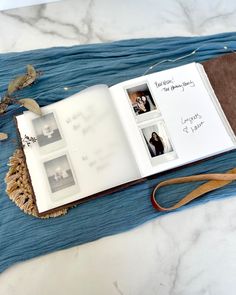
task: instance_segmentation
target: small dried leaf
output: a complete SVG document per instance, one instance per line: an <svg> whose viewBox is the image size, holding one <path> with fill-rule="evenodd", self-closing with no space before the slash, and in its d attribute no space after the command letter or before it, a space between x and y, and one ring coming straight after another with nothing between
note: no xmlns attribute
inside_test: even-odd
<svg viewBox="0 0 236 295"><path fill-rule="evenodd" d="M32 78L34 78L34 81L36 79L37 75L37 73L35 69L32 65L28 64L30 65L27 65L27 71L28 75Z"/></svg>
<svg viewBox="0 0 236 295"><path fill-rule="evenodd" d="M30 111L39 115L42 115L42 112L38 104L34 99L26 98L24 99L20 99L19 102L26 108Z"/></svg>
<svg viewBox="0 0 236 295"><path fill-rule="evenodd" d="M9 136L5 133L0 133L0 140L6 140L8 137Z"/></svg>
<svg viewBox="0 0 236 295"><path fill-rule="evenodd" d="M37 77L37 73L35 69L31 64L27 65L27 73L24 75L20 76L16 78L12 81L9 83L8 90L8 94L10 95L14 93L16 91L26 87L30 85L35 81Z"/></svg>
<svg viewBox="0 0 236 295"><path fill-rule="evenodd" d="M27 75L25 80L22 86L22 88L24 88L31 85L35 80L35 78L30 77L32 76Z"/></svg>
<svg viewBox="0 0 236 295"><path fill-rule="evenodd" d="M25 75L21 76L20 76L11 81L8 86L8 94L10 95L16 91L22 88L23 88L23 86L27 78L27 76Z"/></svg>
<svg viewBox="0 0 236 295"><path fill-rule="evenodd" d="M33 83L34 83L37 77L37 73L35 69L32 65L27 65L27 74L25 76L25 80L22 86L22 88L29 86Z"/></svg>
<svg viewBox="0 0 236 295"><path fill-rule="evenodd" d="M3 114L6 110L8 106L8 104L1 102L0 103L0 114Z"/></svg>

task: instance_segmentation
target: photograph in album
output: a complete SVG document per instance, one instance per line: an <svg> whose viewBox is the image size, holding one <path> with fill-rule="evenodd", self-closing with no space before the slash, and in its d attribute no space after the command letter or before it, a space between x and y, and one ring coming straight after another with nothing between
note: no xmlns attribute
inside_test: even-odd
<svg viewBox="0 0 236 295"><path fill-rule="evenodd" d="M157 110L157 107L147 83L142 83L144 84L137 85L126 89L131 105L136 116L149 113L153 111Z"/></svg>
<svg viewBox="0 0 236 295"><path fill-rule="evenodd" d="M46 114L38 118L33 119L32 121L37 139L38 145L41 147L43 147L59 141L63 139L59 130L58 124L56 121L54 113L50 113Z"/></svg>
<svg viewBox="0 0 236 295"><path fill-rule="evenodd" d="M173 151L173 149L170 141L168 137L165 128L163 119L162 121L158 121L154 124L141 129L145 140L146 145L148 148L151 157L156 157Z"/></svg>
<svg viewBox="0 0 236 295"><path fill-rule="evenodd" d="M63 190L76 184L75 183L74 177L72 172L72 168L70 164L66 155L62 156L58 157L48 161L44 163L45 170L47 175L48 182L52 193Z"/></svg>

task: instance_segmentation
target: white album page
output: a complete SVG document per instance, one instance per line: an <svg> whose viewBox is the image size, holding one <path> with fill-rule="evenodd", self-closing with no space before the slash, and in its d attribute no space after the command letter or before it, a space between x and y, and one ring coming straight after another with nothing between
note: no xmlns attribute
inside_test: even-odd
<svg viewBox="0 0 236 295"><path fill-rule="evenodd" d="M200 73L204 70L201 64L193 63L130 80L116 85L110 88L111 93L131 146L141 173L143 177L163 171L198 160L235 148L235 137L214 94L210 89L209 81Z"/></svg>

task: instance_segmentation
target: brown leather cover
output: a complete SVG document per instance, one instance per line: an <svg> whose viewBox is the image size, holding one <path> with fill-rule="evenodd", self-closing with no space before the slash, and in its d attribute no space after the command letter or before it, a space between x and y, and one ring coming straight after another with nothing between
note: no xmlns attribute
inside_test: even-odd
<svg viewBox="0 0 236 295"><path fill-rule="evenodd" d="M229 122L235 134L236 134L236 53L226 54L221 56L202 63L212 86L218 99Z"/></svg>
<svg viewBox="0 0 236 295"><path fill-rule="evenodd" d="M235 134L236 134L236 53L231 53L210 60L202 63L212 86L219 101L230 124ZM143 178L136 181L130 182L99 193L93 195L82 199L56 208L39 214L41 216L55 211L59 209L70 207L77 204L82 203L86 201L97 197L106 195L126 188L137 183L147 180L147 178ZM154 174L150 178L156 177ZM175 168L171 170L179 169Z"/></svg>

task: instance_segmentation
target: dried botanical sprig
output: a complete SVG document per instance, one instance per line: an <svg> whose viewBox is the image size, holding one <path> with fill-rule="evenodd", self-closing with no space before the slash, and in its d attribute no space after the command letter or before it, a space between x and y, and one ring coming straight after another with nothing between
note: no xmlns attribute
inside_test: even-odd
<svg viewBox="0 0 236 295"><path fill-rule="evenodd" d="M37 77L41 75L43 73L42 72L35 70L35 68L31 65L27 65L27 70L25 74L17 77L9 83L7 91L3 97L0 101L0 115L6 112L7 109L9 105L16 104L20 105L26 108L30 111L35 113L39 115L43 115L42 114L41 110L38 104L35 100L31 98L27 98L17 99L13 95L18 91L31 85L36 81ZM0 140L4 140L7 139L7 134L3 133L1 133Z"/></svg>
<svg viewBox="0 0 236 295"><path fill-rule="evenodd" d="M40 115L41 111L39 106L35 100L31 98L25 98L18 100L12 95L16 93L15 92L27 87L33 84L36 80L38 76L42 74L40 71L36 71L34 67L31 65L27 65L27 70L25 74L17 77L9 83L7 92L6 92L4 96L0 102L0 114L4 113L7 109L8 106L12 104L19 104L27 108L27 109Z"/></svg>

